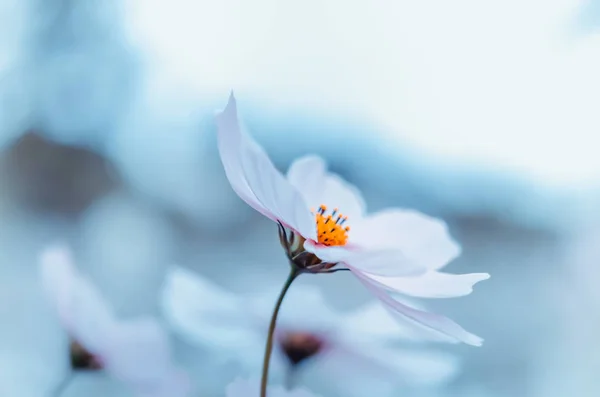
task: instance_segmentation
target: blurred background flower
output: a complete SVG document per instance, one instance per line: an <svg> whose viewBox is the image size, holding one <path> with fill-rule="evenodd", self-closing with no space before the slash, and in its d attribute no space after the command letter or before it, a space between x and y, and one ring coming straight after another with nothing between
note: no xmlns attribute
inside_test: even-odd
<svg viewBox="0 0 600 397"><path fill-rule="evenodd" d="M351 311L342 312L331 309L319 289L302 281L315 276L306 275L297 279L287 295L282 306L275 335L274 361L268 377L272 383L285 385L289 390L307 385L311 390L328 395L363 396L376 389L379 396L393 396L399 388L406 392L416 393L435 389L453 379L459 371L459 358L424 345L427 335L409 323L401 324L378 302L363 305ZM201 277L181 268L174 268L167 278L163 299L165 314L175 332L193 345L207 349L215 356L214 367L206 376L225 375L229 363L234 362L244 375L260 378L265 339L273 306L279 292L277 287L268 284L257 286L257 293L236 295ZM412 349L406 347L407 341L417 342L421 345ZM233 380L240 374L233 371L228 376Z"/></svg>
<svg viewBox="0 0 600 397"><path fill-rule="evenodd" d="M226 397L241 397L255 393L258 393L259 387L259 382L251 379L249 380L239 378L228 385L226 391ZM318 397L305 389L288 391L281 386L270 386L268 390L269 395L275 397Z"/></svg>
<svg viewBox="0 0 600 397"><path fill-rule="evenodd" d="M274 225L245 206L228 185L217 154L214 111L223 108L230 90L235 89L245 121L281 171L295 158L312 152L325 157L334 170L362 190L371 211L390 206L413 208L448 221L453 238L463 247L462 255L446 268L451 273L488 272L494 276L470 298L427 302L427 307L444 313L487 340L483 348L447 347L463 361L459 376L429 396L464 397L598 395L593 347L600 322L596 317L597 244L600 162L597 152L600 46L598 2L573 0L481 2L473 0L412 2L361 2L191 1L3 0L0 5L0 339L0 395L39 396L61 380L57 364L64 353L57 319L46 305L37 273L36 255L48 242L60 239L70 242L85 272L123 318L159 314L159 294L169 263L180 263L237 294L255 293L260 285L280 285L287 272ZM371 299L348 274L310 280L335 310L353 310ZM128 391L109 379L82 377L71 395L127 395ZM176 359L195 375L211 369L211 357L176 339ZM198 394L223 397L228 379L197 376Z"/></svg>
<svg viewBox="0 0 600 397"><path fill-rule="evenodd" d="M189 380L171 361L171 351L168 333L155 318L147 316L124 321L116 316L106 301L86 277L81 275L76 267L71 253L68 247L62 244L52 244L40 254L40 277L48 299L56 312L65 333L63 340L63 363L69 363L69 368L63 371L63 381L59 382L53 395L64 395L81 372L86 374L103 371L124 383L140 397L159 397L163 396L184 397L189 394Z"/></svg>

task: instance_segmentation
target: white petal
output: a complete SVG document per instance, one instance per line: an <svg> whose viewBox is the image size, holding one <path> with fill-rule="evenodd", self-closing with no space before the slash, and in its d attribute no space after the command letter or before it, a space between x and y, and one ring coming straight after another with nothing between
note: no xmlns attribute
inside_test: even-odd
<svg viewBox="0 0 600 397"><path fill-rule="evenodd" d="M297 330L320 332L324 332L337 327L340 319L340 312L332 309L320 289L314 285L301 284L303 280L296 280L286 295L282 305L277 324L279 328L291 328ZM268 304L264 309L265 319L265 325L268 323L273 307L274 298L271 298Z"/></svg>
<svg viewBox="0 0 600 397"><path fill-rule="evenodd" d="M321 158L314 155L310 155L298 159L292 163L287 173L287 177L291 184L299 191L300 191L309 207L317 209L321 205L325 205L330 209L338 208L340 212L349 217L349 222L362 218L366 210L366 205L361 193L356 187L350 184L338 175L327 171L327 167L325 161Z"/></svg>
<svg viewBox="0 0 600 397"><path fill-rule="evenodd" d="M337 246L329 247L315 244L307 240L304 245L306 250L313 253L323 261L333 263L341 263L351 269L372 274L384 276L412 276L424 273L427 269L419 265L415 262L407 259L402 252L396 249L364 250L354 250L349 248Z"/></svg>
<svg viewBox="0 0 600 397"><path fill-rule="evenodd" d="M377 354L378 359L385 365L387 365L391 372L395 373L401 383L413 386L435 386L450 380L458 374L460 368L459 361L457 357L448 353L422 350L416 351L412 351L405 349L387 349Z"/></svg>
<svg viewBox="0 0 600 397"><path fill-rule="evenodd" d="M119 379L132 384L143 389L147 383L154 384L157 379L163 379L170 374L173 368L168 336L163 328L152 318L142 318L134 320L119 322L107 336L110 342L110 347L104 358L106 370Z"/></svg>
<svg viewBox="0 0 600 397"><path fill-rule="evenodd" d="M54 245L43 251L40 257L40 270L44 287L56 309L68 333L92 353L102 355L107 345L106 336L114 324L114 317L108 305L97 290L89 281L79 274L74 266L70 250L65 245Z"/></svg>
<svg viewBox="0 0 600 397"><path fill-rule="evenodd" d="M349 377L359 381L363 382L370 377L380 377L386 370L386 365L381 363L372 353L372 349L377 349L380 345L364 338L359 338L355 340L351 338L346 338L350 335L345 335L334 341L335 345L331 346L319 359L319 368L323 368L323 372L329 372L340 377L340 380L345 377Z"/></svg>
<svg viewBox="0 0 600 397"><path fill-rule="evenodd" d="M218 132L218 144L221 157L227 176L233 188L239 196L251 206L264 215L275 221L280 221L286 226L298 232L307 238L315 238L316 234L314 220L301 195L274 166L264 150L244 131L238 119L236 102L232 93L227 106L223 112L217 116Z"/></svg>
<svg viewBox="0 0 600 397"><path fill-rule="evenodd" d="M451 274L434 271L430 271L422 275L413 277L388 277L372 275L366 275L388 290L415 297L428 298L447 298L458 297L468 295L473 291L473 285L481 281L489 279L490 275L486 273L456 274Z"/></svg>
<svg viewBox="0 0 600 397"><path fill-rule="evenodd" d="M262 324L256 324L254 328L248 326L253 324L254 319L248 316L248 304L236 295L225 290L203 277L183 268L173 267L168 274L161 298L161 303L165 317L171 324L177 332L193 343L221 351L226 351L232 354L248 347L255 343L263 344L257 340L256 330L262 329Z"/></svg>
<svg viewBox="0 0 600 397"><path fill-rule="evenodd" d="M190 396L191 386L191 382L187 374L180 371L174 371L161 379L156 379L152 382L142 384L135 387L136 397L185 397Z"/></svg>
<svg viewBox="0 0 600 397"><path fill-rule="evenodd" d="M260 382L257 380L251 380L237 379L226 387L226 397L251 397L255 396L258 397L260 392ZM270 397L318 397L318 396L304 389L296 389L289 391L280 386L269 385L267 389L267 395Z"/></svg>
<svg viewBox="0 0 600 397"><path fill-rule="evenodd" d="M378 380L396 385L431 386L448 380L457 374L459 367L457 358L450 354L441 352L418 350L414 351L392 347L388 344L381 344L373 341L358 339L354 341L349 340L337 345L320 360L319 367L331 375L339 376L340 380L352 379L360 383L367 385ZM358 386L352 384L353 388Z"/></svg>
<svg viewBox="0 0 600 397"><path fill-rule="evenodd" d="M354 333L381 340L382 341L395 341L402 339L417 343L439 342L448 343L456 343L456 340L428 327L425 327L411 320L394 315L390 309L378 300L367 304L357 309L344 320L344 324L345 329L352 329ZM424 311L422 307L412 301L398 300L403 304L419 310Z"/></svg>
<svg viewBox="0 0 600 397"><path fill-rule="evenodd" d="M246 180L241 159L242 132L237 117L237 109L235 99L232 92L226 108L223 112L217 115L218 135L218 145L221 159L228 179L235 192L248 204L264 215L276 221L275 216L268 210L263 205L256 197Z"/></svg>
<svg viewBox="0 0 600 397"><path fill-rule="evenodd" d="M368 216L352 226L349 236L349 242L370 249L397 249L403 252L406 258L432 270L438 269L444 266L459 255L461 251L460 246L451 238L446 224L440 220L412 210L388 209Z"/></svg>
<svg viewBox="0 0 600 397"><path fill-rule="evenodd" d="M398 321L379 301L374 300L357 308L343 318L343 329L351 330L358 335L362 335L366 338L370 338L383 341L395 341L404 339L414 341L423 341L422 329L414 327L412 323L406 321L402 322Z"/></svg>
<svg viewBox="0 0 600 397"><path fill-rule="evenodd" d="M483 341L481 338L468 332L451 320L443 316L415 309L401 303L395 300L386 293L386 291L375 285L369 278L364 275L354 272L360 281L377 297L390 309L391 313L398 316L403 320L410 320L424 327L440 333L453 339L474 346L481 346Z"/></svg>
<svg viewBox="0 0 600 397"><path fill-rule="evenodd" d="M375 389L378 395L389 396L392 389L402 381L397 372L391 370L388 363L380 359L379 355L386 355L386 348L367 339L347 340L345 338L336 340L334 345L322 354L312 363L310 367L305 369L304 379L316 379L326 383L327 395L339 395L356 397L372 395Z"/></svg>

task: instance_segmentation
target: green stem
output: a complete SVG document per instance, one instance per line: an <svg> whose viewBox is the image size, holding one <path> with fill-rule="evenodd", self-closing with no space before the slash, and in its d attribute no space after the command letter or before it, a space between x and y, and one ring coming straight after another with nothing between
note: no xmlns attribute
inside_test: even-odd
<svg viewBox="0 0 600 397"><path fill-rule="evenodd" d="M276 323L279 311L284 298L289 288L294 280L299 274L298 269L293 265L291 271L281 291L276 303L270 322L266 344L261 381L261 392L260 397L266 397L267 384L270 360L273 346L273 340Z"/></svg>

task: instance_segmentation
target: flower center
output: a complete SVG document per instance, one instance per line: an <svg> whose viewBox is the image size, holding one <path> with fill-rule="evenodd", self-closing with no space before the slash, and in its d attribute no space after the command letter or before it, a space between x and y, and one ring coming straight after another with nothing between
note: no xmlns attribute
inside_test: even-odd
<svg viewBox="0 0 600 397"><path fill-rule="evenodd" d="M349 226L343 226L348 217L338 212L336 207L331 214L327 214L327 208L325 205L321 205L315 215L316 221L318 243L328 246L342 246L347 243Z"/></svg>
<svg viewBox="0 0 600 397"><path fill-rule="evenodd" d="M279 342L282 350L292 365L297 365L319 353L323 349L324 341L316 335L304 332L286 332Z"/></svg>
<svg viewBox="0 0 600 397"><path fill-rule="evenodd" d="M71 367L76 370L89 370L93 371L102 369L103 365L101 360L86 350L81 344L76 341L72 341L70 345L70 353Z"/></svg>

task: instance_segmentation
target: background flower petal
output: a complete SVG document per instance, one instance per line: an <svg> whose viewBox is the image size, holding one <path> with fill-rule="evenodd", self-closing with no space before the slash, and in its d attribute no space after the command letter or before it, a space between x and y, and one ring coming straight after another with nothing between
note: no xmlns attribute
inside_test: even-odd
<svg viewBox="0 0 600 397"><path fill-rule="evenodd" d="M156 379L155 382L141 385L136 389L136 397L185 397L190 395L191 387L191 383L187 374L181 371L173 371L172 373L162 378Z"/></svg>
<svg viewBox="0 0 600 397"><path fill-rule="evenodd" d="M106 337L110 343L110 347L105 357L106 370L114 376L122 381L136 385L143 389L149 384L154 385L157 380L161 380L172 375L175 369L171 361L171 352L169 339L167 333L154 318L147 317L118 323Z"/></svg>
<svg viewBox="0 0 600 397"><path fill-rule="evenodd" d="M319 287L306 283L307 279L302 277L294 281L292 286L288 291L283 302L278 319L278 328L320 332L326 331L333 328L337 328L338 321L342 321L342 316L340 312L332 308ZM263 294L253 301L257 318L261 318L264 325L264 333L269 322L275 300L279 291L275 294Z"/></svg>
<svg viewBox="0 0 600 397"><path fill-rule="evenodd" d="M390 390L385 395L394 395L391 391L396 390L400 387L434 387L453 378L459 371L459 361L454 355L444 352L428 350L415 350L395 348L375 342L364 341L362 347L358 339L353 346L350 341L343 344L338 345L324 356L316 366L314 370L326 373L325 377L333 377L344 380L343 384L338 386L351 396L359 396L368 394L366 388L373 388L379 390ZM310 371L311 376L316 371Z"/></svg>
<svg viewBox="0 0 600 397"><path fill-rule="evenodd" d="M102 354L107 347L106 336L115 323L112 311L97 289L85 278L78 272L73 263L72 254L66 245L56 244L43 251L40 257L40 268L43 285L52 303L55 307L69 335L80 343L88 350L94 354Z"/></svg>
<svg viewBox="0 0 600 397"><path fill-rule="evenodd" d="M260 384L258 380L247 380L238 378L226 387L226 397L242 397L259 396ZM276 386L268 385L267 394L270 397L318 397L318 396L304 389L297 389L289 391L280 386Z"/></svg>
<svg viewBox="0 0 600 397"><path fill-rule="evenodd" d="M411 386L428 386L432 387L449 381L458 374L460 367L460 361L457 356L446 352L429 350L389 349L382 349L376 356L382 363L386 364L393 373L395 373L399 382Z"/></svg>
<svg viewBox="0 0 600 397"><path fill-rule="evenodd" d="M240 297L220 287L206 278L180 267L172 267L167 275L167 279L162 293L161 304L164 315L177 332L190 342L220 351L226 357L240 353L257 343L262 345L263 335L257 336L256 332L262 324L256 324L256 328L248 327L255 320L248 312L249 307Z"/></svg>

